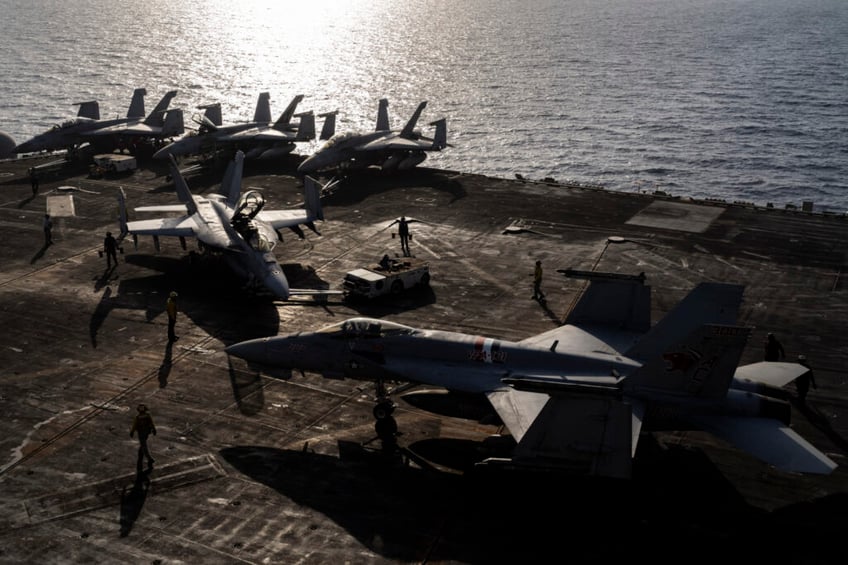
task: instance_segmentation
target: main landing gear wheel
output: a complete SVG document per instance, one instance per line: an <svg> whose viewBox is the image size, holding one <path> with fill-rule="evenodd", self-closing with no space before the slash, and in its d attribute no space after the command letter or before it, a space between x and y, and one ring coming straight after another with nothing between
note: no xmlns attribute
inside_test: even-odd
<svg viewBox="0 0 848 565"><path fill-rule="evenodd" d="M395 409L396 405L390 400L384 400L379 402L374 406L373 410L373 414L375 418L378 422L391 417Z"/></svg>

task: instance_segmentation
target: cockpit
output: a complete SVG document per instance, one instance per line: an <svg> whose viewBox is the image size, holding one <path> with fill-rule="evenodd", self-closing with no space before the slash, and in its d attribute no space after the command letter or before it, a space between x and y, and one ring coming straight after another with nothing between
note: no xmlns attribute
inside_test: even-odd
<svg viewBox="0 0 848 565"><path fill-rule="evenodd" d="M246 191L239 199L230 223L253 249L264 252L271 251L276 244L276 240L271 238L259 228L254 220L266 204L263 195L257 191Z"/></svg>
<svg viewBox="0 0 848 565"><path fill-rule="evenodd" d="M358 137L360 135L355 132L344 132L333 136L324 143L324 145L319 148L319 151L322 150L328 149L337 145L343 144L346 141L354 137Z"/></svg>
<svg viewBox="0 0 848 565"><path fill-rule="evenodd" d="M352 318L326 327L316 331L316 333L343 339L356 339L381 338L402 335L410 335L415 332L415 328L392 322L367 318Z"/></svg>

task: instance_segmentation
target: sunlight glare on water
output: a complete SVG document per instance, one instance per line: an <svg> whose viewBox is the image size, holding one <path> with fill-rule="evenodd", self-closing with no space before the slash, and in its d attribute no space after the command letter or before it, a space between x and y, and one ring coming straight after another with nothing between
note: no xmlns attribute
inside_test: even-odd
<svg viewBox="0 0 848 565"><path fill-rule="evenodd" d="M133 88L146 87L149 110L167 90L179 90L172 106L184 109L188 128L199 105L220 102L225 123L251 120L259 93L269 92L275 118L297 93L306 95L297 111L338 112L337 131L372 130L379 99L388 97L391 125L399 130L422 100L429 102L417 126L427 135L432 121L447 117L449 149L431 155L425 165L493 176L572 180L627 191L665 191L673 195L798 205L805 199L836 212L848 211L848 1L841 0L604 0L490 0L391 2L387 0L313 0L309 2L157 0L117 5L105 0L70 3L57 0L0 0L0 71L0 128L20 142L77 112L73 102L97 99L104 118L125 115ZM318 143L298 145L297 153L310 154Z"/></svg>

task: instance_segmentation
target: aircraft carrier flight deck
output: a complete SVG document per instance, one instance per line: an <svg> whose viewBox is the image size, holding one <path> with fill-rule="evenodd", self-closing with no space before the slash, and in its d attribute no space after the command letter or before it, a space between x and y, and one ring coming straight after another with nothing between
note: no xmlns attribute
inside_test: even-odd
<svg viewBox="0 0 848 565"><path fill-rule="evenodd" d="M322 197L325 220L302 238L286 230L275 252L292 288L329 291L326 296L296 296L284 302L248 289L223 265L196 253L196 243L162 239L158 252L151 238L124 239L117 269L109 271L100 253L107 230L119 234L116 193L122 186L129 208L177 202L165 163L144 161L136 171L93 179L85 167L64 166L42 176L34 194L26 171L56 156L0 161L0 305L3 341L0 356L0 563L600 563L637 558L660 562L709 562L729 556L787 563L848 563L848 396L848 216L814 212L802 203L792 209L687 199L663 193L623 193L544 180L498 179L423 167L405 175L366 174L349 178ZM639 442L631 480L606 480L474 465L502 449L497 423L441 415L410 405L397 393L398 449L385 449L375 432L373 383L253 369L224 353L225 346L251 338L318 328L360 314L410 325L518 340L560 325L586 284L556 272L568 269L644 276L652 289L654 322L702 281L746 284L739 323L754 328L740 362L760 362L768 331L780 338L790 362L803 353L813 366L816 385L802 406L788 385L793 429L840 465L829 476L782 473L702 431L651 433ZM395 219L410 218L411 254L430 263L430 286L371 300L349 301L339 294L346 272L401 253ZM295 156L275 167L246 163L243 187L261 189L269 208L297 208L303 199ZM158 433L148 441L155 466L136 474L137 441L128 434L139 403L150 407ZM206 194L220 185L224 166L205 167L184 175L192 191ZM177 342L168 343L165 304L170 291L178 292ZM543 261L545 302L532 300L534 261ZM46 247L41 223L45 212L53 217L53 244Z"/></svg>

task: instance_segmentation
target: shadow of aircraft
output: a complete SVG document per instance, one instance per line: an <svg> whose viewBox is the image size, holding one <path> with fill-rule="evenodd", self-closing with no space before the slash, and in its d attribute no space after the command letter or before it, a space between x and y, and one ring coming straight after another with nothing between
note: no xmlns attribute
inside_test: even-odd
<svg viewBox="0 0 848 565"><path fill-rule="evenodd" d="M842 551L837 527L844 527L845 497L813 503L835 512L837 525L829 525L835 514L815 515L807 508L784 508L778 521L774 514L749 505L701 451L677 446L658 448L642 447L631 481L572 477L555 472L479 467L462 474L423 469L353 442L339 442L339 457L259 446L240 446L222 449L221 456L240 472L276 490L294 503L311 507L344 528L364 546L386 558L422 562L457 561L471 563L544 563L554 555L567 556L569 561L598 563L650 553L652 562L679 563L682 551L695 563L710 563L730 555L752 558L765 555L786 563L805 562L803 554L829 557ZM419 454L467 467L480 453L476 442L429 440L414 447ZM785 544L772 541L792 539L792 524L801 518L804 533L822 525L833 537L814 536L819 546L811 548L806 537L797 544L798 560L783 560ZM774 538L775 529L787 537Z"/></svg>

